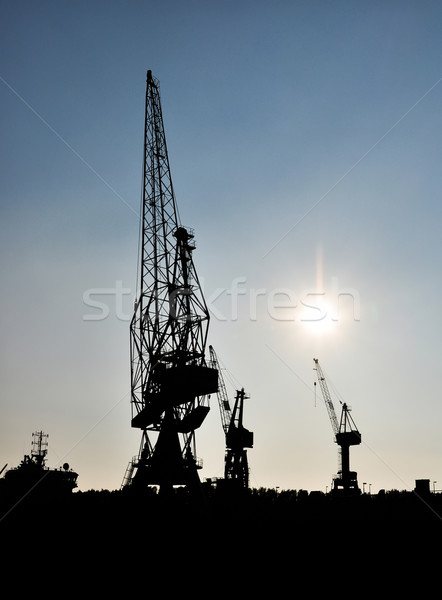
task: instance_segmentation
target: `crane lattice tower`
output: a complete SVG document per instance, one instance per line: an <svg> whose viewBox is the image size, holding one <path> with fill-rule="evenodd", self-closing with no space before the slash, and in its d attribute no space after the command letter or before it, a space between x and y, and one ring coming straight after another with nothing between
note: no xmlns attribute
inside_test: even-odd
<svg viewBox="0 0 442 600"><path fill-rule="evenodd" d="M132 426L142 430L140 450L129 482L132 487L159 486L161 491L170 491L174 485L198 485L200 464L196 456L195 431L203 422L209 409L208 395L218 391L218 371L206 364L205 353L209 322L209 314L195 268L192 255L195 247L193 230L181 225L177 210L171 176L160 100L159 83L149 70L147 74L145 110L143 193L141 210L140 287L130 327L131 347L131 386Z"/></svg>

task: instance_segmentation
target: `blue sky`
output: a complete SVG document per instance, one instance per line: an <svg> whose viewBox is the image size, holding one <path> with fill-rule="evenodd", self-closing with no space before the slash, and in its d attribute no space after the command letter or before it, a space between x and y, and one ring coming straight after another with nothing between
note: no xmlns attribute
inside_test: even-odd
<svg viewBox="0 0 442 600"><path fill-rule="evenodd" d="M182 223L195 228L197 243L194 259L212 314L208 337L225 367L226 384L242 385L251 396L246 405L245 425L255 433L255 447L249 451L252 486L325 490L337 468L337 450L323 400L314 394L313 356L321 360L338 411L340 397L350 404L364 442L351 453L352 466L371 489L412 489L415 479L428 478L442 489L441 318L439 309L441 245L441 4L433 1L347 2L230 1L35 2L0 2L1 202L1 389L0 459L14 467L29 449L33 430L49 433L48 465L68 461L79 473L79 489L119 488L128 460L138 452L140 432L130 428L129 320L136 291L139 205L141 189L145 78L149 68L159 80L173 182ZM224 441L217 401L212 397L210 414L197 436L202 478L223 476Z"/></svg>

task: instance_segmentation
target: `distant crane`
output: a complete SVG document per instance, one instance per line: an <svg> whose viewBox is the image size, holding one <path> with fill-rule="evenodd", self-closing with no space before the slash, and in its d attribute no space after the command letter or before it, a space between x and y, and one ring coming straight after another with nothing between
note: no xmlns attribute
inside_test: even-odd
<svg viewBox="0 0 442 600"><path fill-rule="evenodd" d="M218 372L218 391L217 393L221 416L222 425L225 433L226 448L225 461L224 479L235 483L240 488L247 489L249 486L249 471L247 455L247 448L253 448L253 433L246 429L243 425L243 419L244 399L249 398L245 394L244 389L236 390L235 401L233 411L231 409L224 381L216 353L213 347L209 345L209 350L212 363Z"/></svg>
<svg viewBox="0 0 442 600"><path fill-rule="evenodd" d="M202 467L196 457L195 430L200 427L209 410L207 395L218 391L218 372L206 364L205 353L209 321L209 314L194 265L192 255L195 245L193 230L182 226L179 219L172 183L160 100L159 83L150 70L147 73L145 110L143 187L140 246L140 290L130 327L131 341L131 385L132 427L142 429L142 439L138 458L130 463L124 481L124 487L138 488L152 485L159 486L161 492L170 492L175 485L199 487L198 469Z"/></svg>
<svg viewBox="0 0 442 600"><path fill-rule="evenodd" d="M341 402L342 406L340 421L338 422L326 381L318 360L314 358L314 370L316 370L318 382L319 382L335 436L335 440L339 447L340 461L340 468L338 472L338 476L333 479L333 489L336 491L342 490L346 492L356 493L360 492L358 485L356 472L350 470L349 446L361 444L361 436L350 414L350 409L347 404Z"/></svg>

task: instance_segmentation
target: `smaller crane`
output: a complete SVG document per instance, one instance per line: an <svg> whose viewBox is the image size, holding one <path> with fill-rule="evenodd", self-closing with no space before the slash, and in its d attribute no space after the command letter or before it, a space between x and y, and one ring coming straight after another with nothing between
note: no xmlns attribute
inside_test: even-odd
<svg viewBox="0 0 442 600"><path fill-rule="evenodd" d="M253 433L246 429L243 425L243 420L244 400L249 397L245 393L243 388L236 391L235 401L233 411L231 409L224 381L214 348L209 346L211 362L218 372L218 390L217 394L220 410L223 429L225 433L226 446L224 479L227 481L235 482L239 488L247 489L249 485L249 472L247 454L246 448L253 448Z"/></svg>
<svg viewBox="0 0 442 600"><path fill-rule="evenodd" d="M350 414L350 409L347 404L341 402L342 406L340 421L338 422L328 387L323 373L318 360L314 358L314 370L316 370L317 376L319 382L335 436L335 440L339 447L340 453L340 469L337 476L333 481L333 489L336 491L341 490L352 493L360 493L358 485L356 472L350 470L349 446L361 444L361 436Z"/></svg>

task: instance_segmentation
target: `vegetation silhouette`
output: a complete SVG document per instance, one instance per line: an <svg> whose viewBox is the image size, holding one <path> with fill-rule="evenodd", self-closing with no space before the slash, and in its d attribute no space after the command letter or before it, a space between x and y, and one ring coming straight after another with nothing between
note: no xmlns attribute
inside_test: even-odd
<svg viewBox="0 0 442 600"><path fill-rule="evenodd" d="M442 524L442 493L421 493L395 490L382 491L377 494L346 495L300 490L280 490L263 488L242 490L222 485L203 484L201 494L190 493L187 488L177 487L169 497L162 497L154 487L135 491L129 490L99 490L77 491L69 495L53 497L30 493L20 499L8 500L0 499L0 528L29 527L40 525L44 529L66 521L78 531L106 529L110 526L116 530L131 527L130 522L136 516L136 527L141 530L159 527L166 522L170 525L192 528L207 525L225 527L235 523L250 528L276 525L288 527L301 524L352 523L409 523Z"/></svg>

